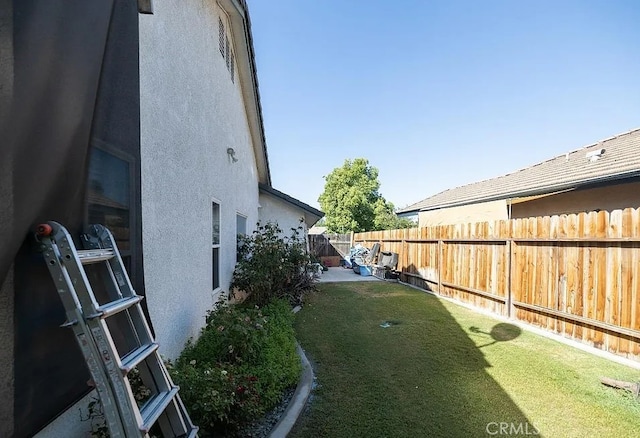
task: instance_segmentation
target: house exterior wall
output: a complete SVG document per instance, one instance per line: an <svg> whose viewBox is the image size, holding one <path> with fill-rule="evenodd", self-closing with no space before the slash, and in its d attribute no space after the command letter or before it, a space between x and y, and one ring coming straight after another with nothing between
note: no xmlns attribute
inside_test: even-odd
<svg viewBox="0 0 640 438"><path fill-rule="evenodd" d="M557 215L599 210L610 211L631 207L636 208L640 207L640 182L621 184L604 187L572 191L544 197L525 202L517 203L512 205L512 218L516 219L521 218Z"/></svg>
<svg viewBox="0 0 640 438"><path fill-rule="evenodd" d="M216 3L197 0L165 0L154 4L154 15L140 15L141 153L143 241L146 294L150 313L162 355L172 358L178 355L189 337L197 335L205 320L205 315L215 302L220 291L227 291L235 263L236 233L236 213L247 216L247 233L258 220L258 178L248 123L238 78L233 83L225 61L218 48L218 18L226 16ZM214 200L220 204L220 287L215 294L212 290L212 204ZM226 148L233 148L238 162L232 162Z"/></svg>
<svg viewBox="0 0 640 438"><path fill-rule="evenodd" d="M300 222L300 218L304 218L305 214L304 210L283 201L267 193L260 193L259 198L260 202L259 219L262 224L269 222L277 222L279 228L283 230L283 236L291 236L291 228L297 229L301 224L303 228L301 237L305 237L308 229L306 222Z"/></svg>
<svg viewBox="0 0 640 438"><path fill-rule="evenodd" d="M507 201L503 200L499 200L455 207L445 208L437 210L419 212L419 227L428 227L440 225L446 225L499 220L504 220L508 219Z"/></svg>

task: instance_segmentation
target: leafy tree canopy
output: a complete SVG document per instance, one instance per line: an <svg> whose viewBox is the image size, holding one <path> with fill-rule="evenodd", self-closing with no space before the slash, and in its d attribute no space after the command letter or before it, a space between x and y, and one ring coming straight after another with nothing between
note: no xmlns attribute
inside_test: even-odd
<svg viewBox="0 0 640 438"><path fill-rule="evenodd" d="M398 218L395 213L393 204L387 201L379 192L378 169L370 165L367 159L357 158L353 160L346 159L342 166L334 169L325 179L325 188L318 200L325 214L326 221L325 225L330 232L341 233L404 228L415 226L410 220Z"/></svg>

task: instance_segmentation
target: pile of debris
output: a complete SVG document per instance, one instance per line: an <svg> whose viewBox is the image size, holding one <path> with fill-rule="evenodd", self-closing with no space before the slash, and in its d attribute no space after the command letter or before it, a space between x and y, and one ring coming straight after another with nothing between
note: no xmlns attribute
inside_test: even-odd
<svg viewBox="0 0 640 438"><path fill-rule="evenodd" d="M351 248L348 262L345 258L345 267L352 268L355 273L364 276L368 276L373 275L381 279L397 279L399 274L396 270L398 262L398 254L393 252L380 251L380 243L375 243L370 249L358 244Z"/></svg>

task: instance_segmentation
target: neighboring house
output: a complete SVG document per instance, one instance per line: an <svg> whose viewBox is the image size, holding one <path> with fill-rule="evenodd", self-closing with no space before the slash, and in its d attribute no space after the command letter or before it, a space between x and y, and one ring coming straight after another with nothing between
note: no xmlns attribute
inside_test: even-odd
<svg viewBox="0 0 640 438"><path fill-rule="evenodd" d="M112 229L137 292L146 296L144 302L163 357L176 358L189 338L198 334L209 308L228 291L236 259L237 234L251 234L258 222L276 222L286 231L301 224L305 233L324 213L272 188L261 110L248 9L244 0L165 0L154 3L153 15L139 15L133 0L114 0L114 11L105 6L93 24L61 38L65 44L47 46L56 68L66 72L73 70L63 61L76 53L64 51L83 46L73 40L94 33L104 52L99 52L97 90L85 107L87 137L70 130L78 157L78 176L73 181L68 160L52 178L69 179L68 186L51 185L55 202L39 204L37 213L28 217L28 223L51 219L66 223L74 234L90 223L100 222ZM0 436L86 436L91 423L80 421L79 409L85 409L89 397L88 374L70 330L59 327L65 316L49 275L27 236L6 277L0 279L0 335L3 347L0 353L0 395L6 401L0 408ZM61 2L50 2L51 9L14 5L14 16L26 20L33 16L47 25L51 15L67 27L75 29L71 17L81 22L83 11L76 11ZM15 30L16 49L36 47L42 35L31 27L26 37L16 21ZM32 68L39 53L16 52L16 70ZM18 192L5 194L4 176L0 174L0 200L10 216ZM65 33L54 23L44 29L56 35ZM84 154L88 154L87 169L83 172ZM55 122L42 127L43 136ZM33 36L32 46L23 43ZM74 119L65 126L75 128ZM90 70L85 65L79 76ZM46 83L54 91L56 83ZM77 92L85 97L86 89Z"/></svg>
<svg viewBox="0 0 640 438"><path fill-rule="evenodd" d="M417 224L418 222L418 210L411 210L407 211L403 208L396 210L396 215L400 218L408 219ZM406 207L409 208L413 206L413 205Z"/></svg>
<svg viewBox="0 0 640 438"><path fill-rule="evenodd" d="M503 176L447 190L402 209L398 214L402 216L419 214L419 227L556 215L602 210L609 211L631 207L636 208L640 206L640 129L636 129Z"/></svg>

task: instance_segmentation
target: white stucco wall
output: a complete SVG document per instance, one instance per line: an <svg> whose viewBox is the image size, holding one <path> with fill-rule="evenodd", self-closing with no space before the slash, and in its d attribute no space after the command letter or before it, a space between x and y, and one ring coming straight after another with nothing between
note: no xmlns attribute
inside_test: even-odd
<svg viewBox="0 0 640 438"><path fill-rule="evenodd" d="M234 84L218 46L218 17L223 13L216 2L197 0L165 0L154 3L154 15L140 15L141 150L143 247L146 294L150 313L162 354L173 358L179 354L188 338L196 335L203 324L205 315L217 299L212 292L211 240L212 226L211 201L218 200L221 207L220 290L227 291L235 263L236 233L236 213L247 216L247 231L251 232L258 219L258 180L250 133L237 74ZM237 162L232 162L226 152L229 147L234 149Z"/></svg>
<svg viewBox="0 0 640 438"><path fill-rule="evenodd" d="M305 237L307 232L307 225L304 221L301 225L300 219L304 217L304 210L280 199L270 194L261 192L259 196L260 205L259 214L259 219L261 223L276 222L283 231L283 236L291 236L292 232L291 228L297 228L302 225L301 237Z"/></svg>

